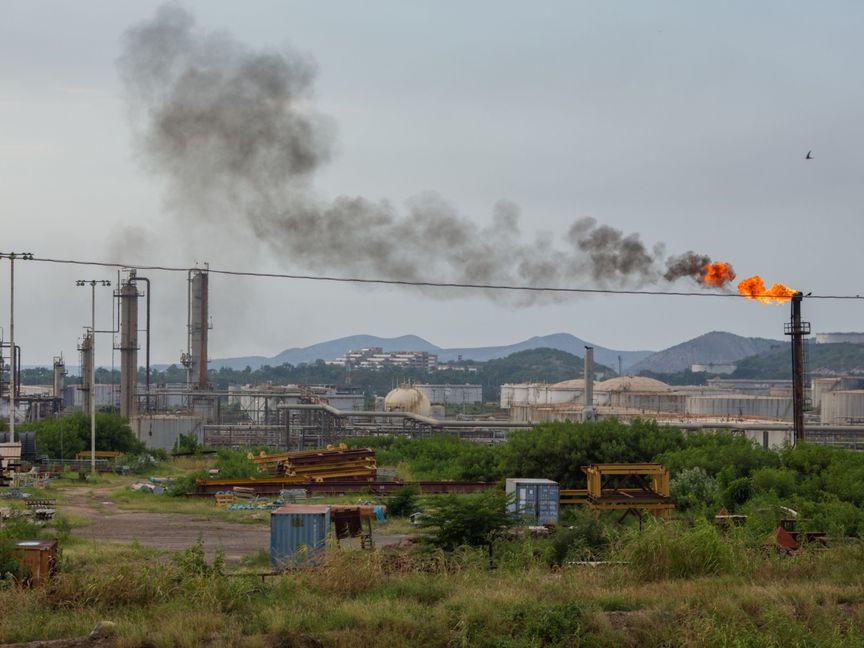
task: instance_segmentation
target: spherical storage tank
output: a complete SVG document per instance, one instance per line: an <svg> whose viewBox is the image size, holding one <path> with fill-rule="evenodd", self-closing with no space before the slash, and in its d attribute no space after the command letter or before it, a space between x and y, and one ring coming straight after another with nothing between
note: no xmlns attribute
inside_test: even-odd
<svg viewBox="0 0 864 648"><path fill-rule="evenodd" d="M430 416L432 410L431 405L428 399L421 391L410 385L403 385L388 393L384 401L384 411L398 411L416 414L424 416Z"/></svg>

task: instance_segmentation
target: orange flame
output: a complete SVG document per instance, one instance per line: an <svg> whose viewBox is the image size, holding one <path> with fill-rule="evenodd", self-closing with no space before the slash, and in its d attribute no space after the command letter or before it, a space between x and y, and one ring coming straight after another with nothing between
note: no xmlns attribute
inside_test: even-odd
<svg viewBox="0 0 864 648"><path fill-rule="evenodd" d="M701 279L702 283L715 287L721 287L735 279L736 275L730 263L723 262L716 262L705 265Z"/></svg>
<svg viewBox="0 0 864 648"><path fill-rule="evenodd" d="M738 292L750 299L754 299L766 304L774 303L779 304L789 301L797 291L779 283L774 283L770 288L766 288L764 281L760 276L757 275L743 280L738 284Z"/></svg>

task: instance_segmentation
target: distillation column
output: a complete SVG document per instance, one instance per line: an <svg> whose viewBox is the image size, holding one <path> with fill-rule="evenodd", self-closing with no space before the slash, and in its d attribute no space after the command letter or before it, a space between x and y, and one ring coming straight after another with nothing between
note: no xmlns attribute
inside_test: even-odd
<svg viewBox="0 0 864 648"><path fill-rule="evenodd" d="M135 284L136 274L134 270L130 270L128 278L122 285L116 294L120 301L120 372L120 415L127 418L137 415L137 373L138 331L138 300L139 294Z"/></svg>
<svg viewBox="0 0 864 648"><path fill-rule="evenodd" d="M189 312L188 335L189 345L186 364L187 370L187 382L190 389L205 390L209 388L208 371L208 334L209 324L208 301L208 274L206 270L191 270L189 278Z"/></svg>
<svg viewBox="0 0 864 648"><path fill-rule="evenodd" d="M53 359L53 391L52 395L55 400L56 406L58 412L63 409L63 401L64 397L66 369L64 360L62 355Z"/></svg>
<svg viewBox="0 0 864 648"><path fill-rule="evenodd" d="M93 350L92 337L93 333L88 329L83 338L78 348L81 354L81 384L80 389L82 400L82 410L89 415L90 410L90 398L95 396L95 392L92 382Z"/></svg>

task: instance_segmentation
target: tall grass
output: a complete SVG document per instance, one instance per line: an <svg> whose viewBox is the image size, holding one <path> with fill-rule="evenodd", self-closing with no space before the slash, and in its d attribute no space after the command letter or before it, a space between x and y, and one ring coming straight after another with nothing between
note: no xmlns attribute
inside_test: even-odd
<svg viewBox="0 0 864 648"><path fill-rule="evenodd" d="M641 530L630 530L620 539L621 545L617 554L628 566L631 573L639 579L652 581L673 578L687 578L700 576L739 573L753 566L742 538L736 534L723 535L713 526L703 520L697 520L696 526L689 528L678 522L666 522L651 519Z"/></svg>
<svg viewBox="0 0 864 648"><path fill-rule="evenodd" d="M425 646L448 648L459 646L860 646L864 640L864 557L858 546L840 547L829 552L805 552L793 559L780 559L733 537L730 541L699 525L693 528L656 524L644 529L643 536L622 538L613 552L627 552L628 566L617 569L566 566L552 571L537 554L540 541L513 541L506 560L491 570L485 551L461 550L454 556L387 551L353 552L332 548L321 566L263 580L253 576L225 576L193 548L176 559L137 547L113 548L82 542L71 547L55 580L43 589L0 588L0 642L69 637L86 634L97 620L108 619L117 623L118 646L258 645L263 646Z"/></svg>

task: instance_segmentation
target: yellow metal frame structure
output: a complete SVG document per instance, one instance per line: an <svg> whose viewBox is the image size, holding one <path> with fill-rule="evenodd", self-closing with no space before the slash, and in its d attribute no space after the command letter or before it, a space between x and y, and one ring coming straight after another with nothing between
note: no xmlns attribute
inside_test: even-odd
<svg viewBox="0 0 864 648"><path fill-rule="evenodd" d="M657 517L668 519L675 506L670 497L670 479L668 469L661 464L645 463L647 464L595 464L581 467L587 478L587 489L561 489L560 494L560 505L586 505L596 513L607 510L621 510L638 514L642 511L646 511ZM646 483L640 488L604 488L604 479L611 476L630 477Z"/></svg>

